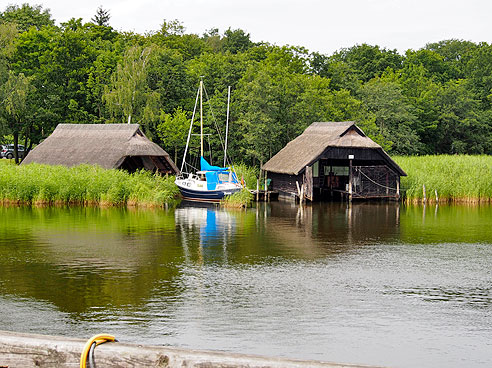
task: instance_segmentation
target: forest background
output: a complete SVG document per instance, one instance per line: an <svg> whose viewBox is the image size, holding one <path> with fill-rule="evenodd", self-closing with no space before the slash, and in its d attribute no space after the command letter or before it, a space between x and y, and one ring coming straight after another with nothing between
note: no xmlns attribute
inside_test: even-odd
<svg viewBox="0 0 492 368"><path fill-rule="evenodd" d="M187 33L183 24L176 20L163 22L161 29L145 34L117 31L111 27L110 12L99 7L89 23L74 18L57 26L49 11L40 5L7 6L0 14L0 135L5 143L23 144L29 149L44 139L61 123L138 123L150 139L160 145L178 162L184 149L199 80L203 77L211 108L204 107L206 133L215 133L215 123L224 133L228 86L232 86L231 115L228 154L237 162L253 165L264 163L314 121L356 121L359 127L389 153L399 155L454 154L492 154L492 45L454 39L428 44L418 50L407 50L403 56L395 50L364 44L342 49L330 55L312 52L301 46L273 45L266 42L252 43L249 34L240 29L210 30L201 35ZM221 137L209 135L207 157L215 164L222 163Z"/></svg>

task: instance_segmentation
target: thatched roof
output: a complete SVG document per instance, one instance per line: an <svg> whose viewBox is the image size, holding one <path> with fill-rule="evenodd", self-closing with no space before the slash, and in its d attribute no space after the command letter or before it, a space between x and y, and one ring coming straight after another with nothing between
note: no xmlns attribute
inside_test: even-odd
<svg viewBox="0 0 492 368"><path fill-rule="evenodd" d="M36 147L27 155L21 164L27 164L32 162L72 167L81 164L96 164L104 168L119 168L127 157L147 157L157 161L162 169L164 167L171 172L177 173L179 171L167 152L147 138L140 129L138 124L59 124L51 135Z"/></svg>
<svg viewBox="0 0 492 368"><path fill-rule="evenodd" d="M307 166L312 164L328 147L347 148L371 149L378 150L384 160L402 175L406 175L399 167L384 151L381 146L376 143L366 136L361 129L356 126L354 122L348 121L346 122L317 122L313 123L299 136L290 142L264 165L261 169L271 172L294 175L298 175Z"/></svg>

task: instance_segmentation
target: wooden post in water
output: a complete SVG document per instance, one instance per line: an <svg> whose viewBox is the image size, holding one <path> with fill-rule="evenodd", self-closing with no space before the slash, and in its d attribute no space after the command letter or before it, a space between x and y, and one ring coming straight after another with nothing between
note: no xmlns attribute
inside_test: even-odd
<svg viewBox="0 0 492 368"><path fill-rule="evenodd" d="M396 191L397 197L399 200L400 196L400 182L399 178L397 178L396 183Z"/></svg>
<svg viewBox="0 0 492 368"><path fill-rule="evenodd" d="M267 185L267 173L265 170L264 184L265 182L264 187L265 185L264 201L267 202L267 194L268 190Z"/></svg>
<svg viewBox="0 0 492 368"><path fill-rule="evenodd" d="M350 155L348 156L349 160L349 174L348 193L348 198L349 202L352 202L352 183L353 179L352 168L352 161L354 157L354 155Z"/></svg>
<svg viewBox="0 0 492 368"><path fill-rule="evenodd" d="M436 203L440 202L439 201L437 189L435 189L435 193Z"/></svg>
<svg viewBox="0 0 492 368"><path fill-rule="evenodd" d="M256 202L260 201L259 200L259 184L260 180L258 179L257 180L256 198Z"/></svg>
<svg viewBox="0 0 492 368"><path fill-rule="evenodd" d="M299 184L298 180L297 182L296 180L296 186L297 188L299 201L301 201L301 190Z"/></svg>
<svg viewBox="0 0 492 368"><path fill-rule="evenodd" d="M426 203L426 191L425 184L423 184L423 202Z"/></svg>

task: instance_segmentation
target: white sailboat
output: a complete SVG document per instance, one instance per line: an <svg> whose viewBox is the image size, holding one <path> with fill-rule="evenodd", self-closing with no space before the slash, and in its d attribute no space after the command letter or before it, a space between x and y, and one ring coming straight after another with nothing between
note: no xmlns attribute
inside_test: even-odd
<svg viewBox="0 0 492 368"><path fill-rule="evenodd" d="M225 197L241 190L242 186L232 168L233 167L221 167L210 165L204 157L203 126L203 81L200 81L200 85L197 94L195 106L192 117L180 174L176 178L175 182L179 189L184 199L198 201L215 202L219 201ZM201 146L200 155L200 169L195 172L186 172L185 168L186 156L188 150L198 99L200 102L200 142ZM224 148L224 166L226 162L226 155L227 145ZM228 116L229 114L229 97L228 99ZM227 134L228 126L226 129L226 143L227 141Z"/></svg>

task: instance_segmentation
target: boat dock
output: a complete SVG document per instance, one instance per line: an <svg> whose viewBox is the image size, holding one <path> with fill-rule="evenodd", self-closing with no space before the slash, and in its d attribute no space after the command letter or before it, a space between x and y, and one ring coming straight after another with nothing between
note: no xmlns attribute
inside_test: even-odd
<svg viewBox="0 0 492 368"><path fill-rule="evenodd" d="M176 348L165 346L151 346L132 344L121 342L110 342L99 345L95 350L95 361L99 367L165 367L169 368L188 367L217 367L240 368L252 367L289 368L305 368L309 367L330 368L342 368L369 367L360 365L342 364L309 360L296 360L281 358L273 358L250 355L209 351L199 351ZM79 367L81 356L86 340L56 336L50 336L0 331L0 368L8 368L21 367L25 368L36 367Z"/></svg>

